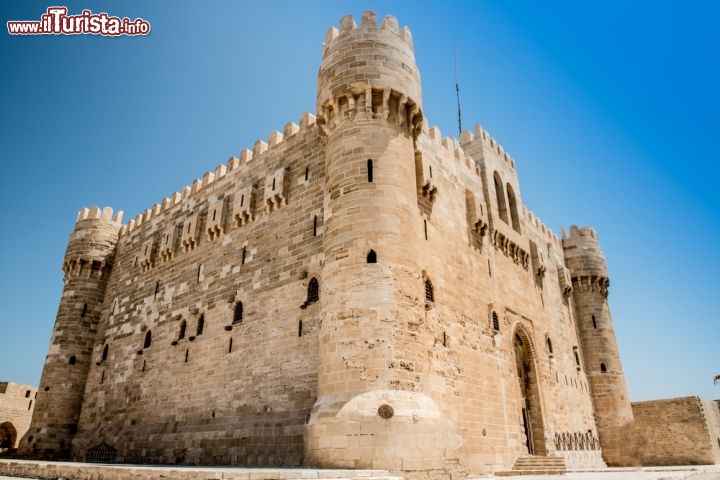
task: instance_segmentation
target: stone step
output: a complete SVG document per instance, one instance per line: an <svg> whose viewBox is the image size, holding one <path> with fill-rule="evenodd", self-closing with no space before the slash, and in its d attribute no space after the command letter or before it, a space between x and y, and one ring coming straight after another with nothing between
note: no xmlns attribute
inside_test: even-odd
<svg viewBox="0 0 720 480"><path fill-rule="evenodd" d="M496 472L495 476L539 475L559 474L567 472L564 458L560 457L536 456L522 456L517 458L512 470L506 471Z"/></svg>

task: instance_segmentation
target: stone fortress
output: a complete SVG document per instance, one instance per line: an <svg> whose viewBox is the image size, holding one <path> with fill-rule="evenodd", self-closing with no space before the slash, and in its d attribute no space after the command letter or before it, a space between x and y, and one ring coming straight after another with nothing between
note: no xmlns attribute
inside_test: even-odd
<svg viewBox="0 0 720 480"><path fill-rule="evenodd" d="M515 160L482 128L463 132L459 141L427 126L411 33L389 15L379 23L374 12L364 12L359 25L348 15L326 34L318 77L317 116L308 113L222 165L123 225L120 213L94 207L80 211L63 260L64 288L29 430L21 442L18 453L27 457L137 463L379 468L421 477L439 471L451 476L507 470L515 465L540 461L559 468L596 468L608 465L637 465L664 448L685 463L720 463L720 417L716 403L694 398L630 405L608 305L609 277L597 233L593 229L572 227L558 237L523 205ZM681 436L668 434L660 418L673 409ZM698 427L691 437L680 427L689 422ZM677 419L692 410L692 420Z"/></svg>

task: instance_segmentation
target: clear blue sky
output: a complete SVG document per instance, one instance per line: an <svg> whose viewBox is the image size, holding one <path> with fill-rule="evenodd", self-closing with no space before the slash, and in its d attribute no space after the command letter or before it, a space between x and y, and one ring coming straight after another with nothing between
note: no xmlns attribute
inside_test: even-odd
<svg viewBox="0 0 720 480"><path fill-rule="evenodd" d="M596 227L606 254L611 277L610 301L631 400L699 394L711 398L720 398L720 386L712 386L712 376L720 373L720 293L717 281L720 270L720 142L720 2L669 1L539 2L534 1L402 2L92 2L63 2L74 15L85 9L149 21L153 29L148 37L50 36L22 37L0 33L0 152L2 180L0 191L0 306L0 380L38 384L62 287L61 262L79 208L96 204L124 210L128 220L278 128L315 108L316 77L324 34L342 15L374 8L380 17L391 12L412 29L423 86L425 116L445 134L457 135L452 54L453 36L456 43L464 125L482 124L517 160L523 202L555 231L574 223ZM3 29L7 20L37 20L52 3L29 1L0 5Z"/></svg>

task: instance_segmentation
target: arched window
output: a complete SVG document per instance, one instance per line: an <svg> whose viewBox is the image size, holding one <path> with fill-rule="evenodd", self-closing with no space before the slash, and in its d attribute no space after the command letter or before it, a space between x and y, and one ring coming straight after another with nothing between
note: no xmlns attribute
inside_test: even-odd
<svg viewBox="0 0 720 480"><path fill-rule="evenodd" d="M607 373L607 368L605 364L603 363L600 364L600 369L601 373Z"/></svg>
<svg viewBox="0 0 720 480"><path fill-rule="evenodd" d="M152 335L151 330L148 330L146 333L144 340L144 344L143 348L148 348L151 346L152 340Z"/></svg>
<svg viewBox="0 0 720 480"><path fill-rule="evenodd" d="M77 360L75 355L72 355L69 359L68 364L71 365L76 365L76 362Z"/></svg>
<svg viewBox="0 0 720 480"><path fill-rule="evenodd" d="M377 255L375 251L371 249L368 253L367 256L367 263L377 263Z"/></svg>
<svg viewBox="0 0 720 480"><path fill-rule="evenodd" d="M241 301L238 301L235 306L233 320L232 324L241 323L243 320L243 305Z"/></svg>
<svg viewBox="0 0 720 480"><path fill-rule="evenodd" d="M109 345L107 344L105 344L102 354L101 361L103 361L107 360L108 355L109 351Z"/></svg>
<svg viewBox="0 0 720 480"><path fill-rule="evenodd" d="M503 187L503 183L497 171L493 175L494 184L496 196L496 200L498 208L498 212L500 219L507 223L508 223L507 208L505 200L505 195Z"/></svg>
<svg viewBox="0 0 720 480"><path fill-rule="evenodd" d="M178 336L178 340L184 339L186 331L186 321L183 319L180 324Z"/></svg>
<svg viewBox="0 0 720 480"><path fill-rule="evenodd" d="M548 354L551 356L553 355L553 348L551 339L548 337L546 341Z"/></svg>
<svg viewBox="0 0 720 480"><path fill-rule="evenodd" d="M512 227L516 232L521 233L520 222L516 197L512 186L508 183L506 186L507 191L507 195Z"/></svg>
<svg viewBox="0 0 720 480"><path fill-rule="evenodd" d="M308 285L306 305L319 301L319 282L314 276L310 281Z"/></svg>
<svg viewBox="0 0 720 480"><path fill-rule="evenodd" d="M196 336L200 336L203 332L205 320L204 318L204 314L201 314L198 320L196 332Z"/></svg>
<svg viewBox="0 0 720 480"><path fill-rule="evenodd" d="M373 182L373 163L371 159L368 159L367 162L367 168L368 182Z"/></svg>
<svg viewBox="0 0 720 480"><path fill-rule="evenodd" d="M434 288L430 279L426 278L424 282L425 292L425 298L427 302L434 302Z"/></svg>
<svg viewBox="0 0 720 480"><path fill-rule="evenodd" d="M499 332L500 330L500 325L499 318L496 312L494 310L492 313L492 322L493 330Z"/></svg>

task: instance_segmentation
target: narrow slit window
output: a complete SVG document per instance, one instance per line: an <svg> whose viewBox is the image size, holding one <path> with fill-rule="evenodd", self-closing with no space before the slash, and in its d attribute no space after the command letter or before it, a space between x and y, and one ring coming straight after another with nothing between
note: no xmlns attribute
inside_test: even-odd
<svg viewBox="0 0 720 480"><path fill-rule="evenodd" d="M189 349L186 349L185 356L185 358L184 362L186 363L188 362L189 354Z"/></svg>
<svg viewBox="0 0 720 480"><path fill-rule="evenodd" d="M317 222L318 218L317 215L315 215L313 221L313 236L317 236Z"/></svg>
<svg viewBox="0 0 720 480"><path fill-rule="evenodd" d="M306 305L319 301L319 283L317 278L313 277L310 281L308 285Z"/></svg>
<svg viewBox="0 0 720 480"><path fill-rule="evenodd" d="M423 220L424 224L424 234L425 240L428 240L428 235L427 220Z"/></svg>
<svg viewBox="0 0 720 480"><path fill-rule="evenodd" d="M366 258L368 264L372 264L377 263L377 256L376 252L372 249L368 252L367 256L367 260Z"/></svg>
<svg viewBox="0 0 720 480"><path fill-rule="evenodd" d="M145 335L143 348L148 348L151 346L152 340L152 334L151 330L148 330Z"/></svg>
<svg viewBox="0 0 720 480"><path fill-rule="evenodd" d="M576 347L575 346L573 352L576 366L579 371L581 368L580 358Z"/></svg>
<svg viewBox="0 0 720 480"><path fill-rule="evenodd" d="M547 338L547 342L546 340L548 354L551 356L553 355L553 349L552 342L550 338Z"/></svg>
<svg viewBox="0 0 720 480"><path fill-rule="evenodd" d="M233 324L242 323L243 319L243 303L240 301L238 301L235 306L233 318Z"/></svg>
<svg viewBox="0 0 720 480"><path fill-rule="evenodd" d="M500 325L499 318L496 312L494 310L492 313L492 322L493 330L496 331L500 331Z"/></svg>
<svg viewBox="0 0 720 480"><path fill-rule="evenodd" d="M160 282L156 282L154 293L154 298L156 298L160 288Z"/></svg>
<svg viewBox="0 0 720 480"><path fill-rule="evenodd" d="M228 353L232 353L233 347L233 339L231 338L230 337L229 342Z"/></svg>
<svg viewBox="0 0 720 480"><path fill-rule="evenodd" d="M298 337L302 337L303 331L303 324L302 320L299 320L298 325Z"/></svg>
<svg viewBox="0 0 720 480"><path fill-rule="evenodd" d="M103 361L107 360L109 351L109 346L108 344L104 344L106 345L104 346L101 358L101 361Z"/></svg>
<svg viewBox="0 0 720 480"><path fill-rule="evenodd" d="M428 278L424 280L425 298L428 303L429 302L434 302L434 288L430 279Z"/></svg>
<svg viewBox="0 0 720 480"><path fill-rule="evenodd" d="M309 167L306 167L305 172L305 176L304 178L306 182L309 178Z"/></svg>
<svg viewBox="0 0 720 480"><path fill-rule="evenodd" d="M185 320L182 320L179 327L178 340L181 340L185 338L186 328L187 325Z"/></svg>
<svg viewBox="0 0 720 480"><path fill-rule="evenodd" d="M597 329L597 324L596 319L594 315L592 315L592 320L593 328L596 329Z"/></svg>
<svg viewBox="0 0 720 480"><path fill-rule="evenodd" d="M367 168L368 182L373 182L373 161L370 159L368 159L367 162Z"/></svg>
<svg viewBox="0 0 720 480"><path fill-rule="evenodd" d="M196 332L196 336L198 336L202 334L204 329L204 322L205 324L204 314L201 314L198 320Z"/></svg>
<svg viewBox="0 0 720 480"><path fill-rule="evenodd" d="M84 302L81 314L81 318L84 318L87 312L88 304Z"/></svg>
<svg viewBox="0 0 720 480"><path fill-rule="evenodd" d="M241 265L244 265L246 260L247 247L243 247L241 257Z"/></svg>

